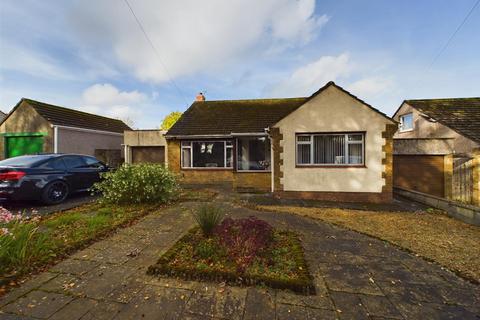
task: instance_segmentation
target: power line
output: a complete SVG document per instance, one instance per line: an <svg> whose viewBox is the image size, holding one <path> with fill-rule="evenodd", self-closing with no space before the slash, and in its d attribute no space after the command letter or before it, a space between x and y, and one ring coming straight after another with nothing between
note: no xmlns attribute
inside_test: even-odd
<svg viewBox="0 0 480 320"><path fill-rule="evenodd" d="M463 20L449 38L445 44L440 50L437 54L432 60L427 69L427 71L431 68L436 61L441 55L448 47L456 35L464 25L480 2L480 0L477 0L476 2L467 14Z"/></svg>
<svg viewBox="0 0 480 320"><path fill-rule="evenodd" d="M161 57L159 52L150 38L146 32L142 24L137 16L134 11L128 0L124 0L125 3L129 9L136 21L140 29L144 35L150 45L156 54L159 61L166 73L170 83L174 86L188 107L188 102L179 87L173 79L170 74L168 70Z"/></svg>

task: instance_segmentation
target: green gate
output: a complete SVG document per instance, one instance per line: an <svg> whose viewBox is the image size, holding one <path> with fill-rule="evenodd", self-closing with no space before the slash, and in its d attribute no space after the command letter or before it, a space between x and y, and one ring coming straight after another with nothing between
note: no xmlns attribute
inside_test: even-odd
<svg viewBox="0 0 480 320"><path fill-rule="evenodd" d="M43 153L44 134L39 133L27 134L17 133L15 134L4 134L5 148L5 157L7 158L24 155Z"/></svg>

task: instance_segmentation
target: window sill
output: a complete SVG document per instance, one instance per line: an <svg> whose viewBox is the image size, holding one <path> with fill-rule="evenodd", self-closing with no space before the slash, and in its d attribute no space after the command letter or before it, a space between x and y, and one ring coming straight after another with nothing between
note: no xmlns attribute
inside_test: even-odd
<svg viewBox="0 0 480 320"><path fill-rule="evenodd" d="M296 168L367 168L367 166L363 164L361 165L298 165L297 163Z"/></svg>
<svg viewBox="0 0 480 320"><path fill-rule="evenodd" d="M271 173L271 170L236 170L236 173Z"/></svg>
<svg viewBox="0 0 480 320"><path fill-rule="evenodd" d="M404 130L399 129L399 133L410 132L414 131L413 127L412 129L408 129Z"/></svg>

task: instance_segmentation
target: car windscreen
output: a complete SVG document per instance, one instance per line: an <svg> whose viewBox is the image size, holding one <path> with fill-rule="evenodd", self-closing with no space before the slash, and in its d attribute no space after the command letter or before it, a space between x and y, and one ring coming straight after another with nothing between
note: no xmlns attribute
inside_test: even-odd
<svg viewBox="0 0 480 320"><path fill-rule="evenodd" d="M20 156L7 159L0 161L0 166L25 167L33 167L49 159L51 157L45 156L41 156L35 155L37 156Z"/></svg>

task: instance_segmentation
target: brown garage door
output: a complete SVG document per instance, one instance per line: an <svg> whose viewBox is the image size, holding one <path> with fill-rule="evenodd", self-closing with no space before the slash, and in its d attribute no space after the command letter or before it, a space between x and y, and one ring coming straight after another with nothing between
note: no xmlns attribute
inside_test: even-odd
<svg viewBox="0 0 480 320"><path fill-rule="evenodd" d="M165 164L165 148L162 146L155 146L151 147L132 147L132 163L158 163Z"/></svg>
<svg viewBox="0 0 480 320"><path fill-rule="evenodd" d="M410 190L413 190L441 197L444 197L444 156L416 155L394 155L393 161L394 175L394 186Z"/></svg>

